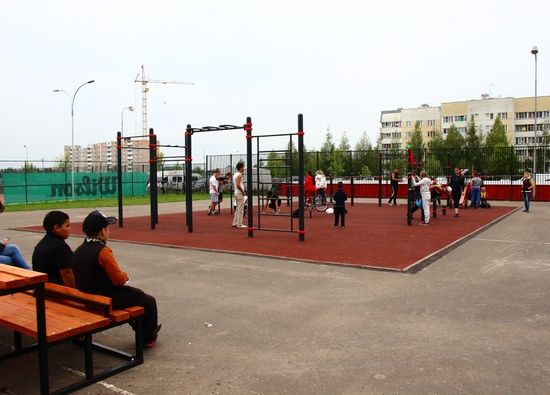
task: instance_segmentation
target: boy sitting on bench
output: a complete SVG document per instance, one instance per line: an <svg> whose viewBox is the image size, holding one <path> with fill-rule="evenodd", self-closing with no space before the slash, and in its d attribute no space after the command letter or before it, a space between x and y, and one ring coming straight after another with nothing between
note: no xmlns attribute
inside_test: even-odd
<svg viewBox="0 0 550 395"><path fill-rule="evenodd" d="M80 291L111 297L114 310L134 306L142 306L145 310L143 322L143 337L145 348L151 348L155 346L158 332L162 326L158 324L156 299L137 288L126 285L129 280L128 275L121 270L110 247L106 246L109 238L109 225L116 223L116 218L105 216L102 212L95 210L86 217L83 223L82 228L87 237L74 253L74 264L73 268L76 286Z"/></svg>

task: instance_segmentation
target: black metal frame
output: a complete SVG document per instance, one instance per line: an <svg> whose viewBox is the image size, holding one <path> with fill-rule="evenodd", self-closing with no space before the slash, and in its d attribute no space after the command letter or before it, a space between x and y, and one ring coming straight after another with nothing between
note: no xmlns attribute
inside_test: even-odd
<svg viewBox="0 0 550 395"><path fill-rule="evenodd" d="M304 215L305 205L303 180L304 166L304 149L303 138L304 134L303 127L303 117L300 113L298 116L298 131L294 133L285 133L250 136L256 139L257 171L257 190L260 191L263 184L260 180L260 168L270 168L267 166L261 166L261 161L260 154L266 152L260 150L260 138L275 137L289 136L289 151L292 146L292 136L298 135L299 177L299 228L298 233L300 242L305 240L305 226ZM270 228L261 228L261 211L258 209L257 230L281 232L287 232L294 233L293 217L289 214L290 222L290 229ZM292 192L289 198L287 195L287 204L290 200L290 209L292 214L293 208ZM258 194L258 206L263 206L263 202L266 198ZM252 157L251 149L247 153L247 157ZM293 153L289 153L291 159ZM286 164L284 167L289 168ZM292 190L292 183L290 187Z"/></svg>
<svg viewBox="0 0 550 395"><path fill-rule="evenodd" d="M219 131L236 130L243 129L247 131L247 147L249 142L247 127L250 128L250 133L252 129L251 117L247 117L246 124L242 126L228 125L229 124L220 125L216 127L212 126L205 126L201 128L192 128L190 124L187 124L185 136L185 164L185 183L186 205L186 224L189 233L193 233L193 216L192 193L192 135L195 133L199 133ZM248 229L249 237L252 237L252 226L250 222L250 217L252 214L252 204L250 204L248 208L249 227ZM250 199L252 196L251 191L246 191ZM247 161L247 167L252 166L251 161ZM249 173L251 175L250 170Z"/></svg>
<svg viewBox="0 0 550 395"><path fill-rule="evenodd" d="M36 305L37 327L37 342L26 346L22 346L22 336L20 332L13 330L13 338L14 350L0 356L0 361L8 359L31 351L38 350L39 370L40 394L68 394L143 363L143 315L107 325L103 327L95 329L84 334L80 333L57 341L48 342L46 333L45 300L44 283L38 283L12 289L0 290L0 296L31 290L34 291ZM48 348L59 344L71 342L76 343L84 336L82 344L84 349L84 355L85 375L84 379L54 391L50 392L48 357ZM135 355L131 355L122 351L92 341L92 335L130 322L135 323ZM94 349L122 359L127 361L119 365L96 374L94 373L93 354Z"/></svg>

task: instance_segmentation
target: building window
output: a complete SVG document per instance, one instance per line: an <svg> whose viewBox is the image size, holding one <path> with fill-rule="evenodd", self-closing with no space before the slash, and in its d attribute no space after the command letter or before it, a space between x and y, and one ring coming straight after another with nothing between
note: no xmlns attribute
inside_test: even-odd
<svg viewBox="0 0 550 395"><path fill-rule="evenodd" d="M410 121L406 121L406 127L412 127L412 122Z"/></svg>
<svg viewBox="0 0 550 395"><path fill-rule="evenodd" d="M490 119L491 120L493 119L493 115L495 114L491 113L486 113L486 118Z"/></svg>
<svg viewBox="0 0 550 395"><path fill-rule="evenodd" d="M508 113L506 112L501 112L500 114L499 112L497 116L501 119L507 119L507 117Z"/></svg>
<svg viewBox="0 0 550 395"><path fill-rule="evenodd" d="M446 116L443 118L445 123L449 123L453 122L453 117L451 116Z"/></svg>

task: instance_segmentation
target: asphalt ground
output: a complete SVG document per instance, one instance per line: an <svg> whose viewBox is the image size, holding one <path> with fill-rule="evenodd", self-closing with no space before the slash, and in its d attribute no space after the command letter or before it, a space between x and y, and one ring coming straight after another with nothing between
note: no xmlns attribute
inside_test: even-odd
<svg viewBox="0 0 550 395"><path fill-rule="evenodd" d="M240 255L114 242L110 243L121 265L129 274L133 284L156 296L163 328L156 347L146 351L143 365L77 392L81 394L477 394L550 394L550 310L549 295L550 273L550 203L533 203L530 213L516 212L456 248L416 274L403 274ZM0 394L31 394L38 392L37 356L31 353L8 361L0 361ZM0 214L0 234L8 234L29 259L40 235L10 229L40 223L45 211ZM53 388L75 378L82 369L82 352L70 344L51 349L50 359ZM99 341L123 348L131 347L133 335L130 328L117 328L98 335ZM0 352L6 351L11 343L11 333L0 327ZM125 216L147 215L149 207L128 207ZM67 210L74 222L81 222L89 210ZM161 213L180 212L181 204L161 205ZM82 240L73 236L68 242L75 248ZM116 215L116 208L104 210ZM99 366L109 360L98 359Z"/></svg>

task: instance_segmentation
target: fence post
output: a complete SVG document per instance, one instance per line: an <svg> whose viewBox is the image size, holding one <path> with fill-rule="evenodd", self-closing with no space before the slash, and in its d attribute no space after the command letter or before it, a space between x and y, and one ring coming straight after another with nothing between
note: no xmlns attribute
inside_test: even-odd
<svg viewBox="0 0 550 395"><path fill-rule="evenodd" d="M28 204L28 196L27 173L27 169L28 163L26 160L24 163L24 171L25 189L25 203Z"/></svg>
<svg viewBox="0 0 550 395"><path fill-rule="evenodd" d="M378 157L379 170L378 173L379 178L378 189L378 206L381 207L382 205L382 159L383 155L382 152L379 152Z"/></svg>
<svg viewBox="0 0 550 395"><path fill-rule="evenodd" d="M350 177L350 186L351 202L351 206L354 206L354 179L353 175L351 176Z"/></svg>
<svg viewBox="0 0 550 395"><path fill-rule="evenodd" d="M513 183L512 179L513 175L513 161L511 160L509 161L510 165L510 178L509 193L510 201L514 200L513 199ZM510 159L512 159L514 154L514 150L513 146L510 146Z"/></svg>

